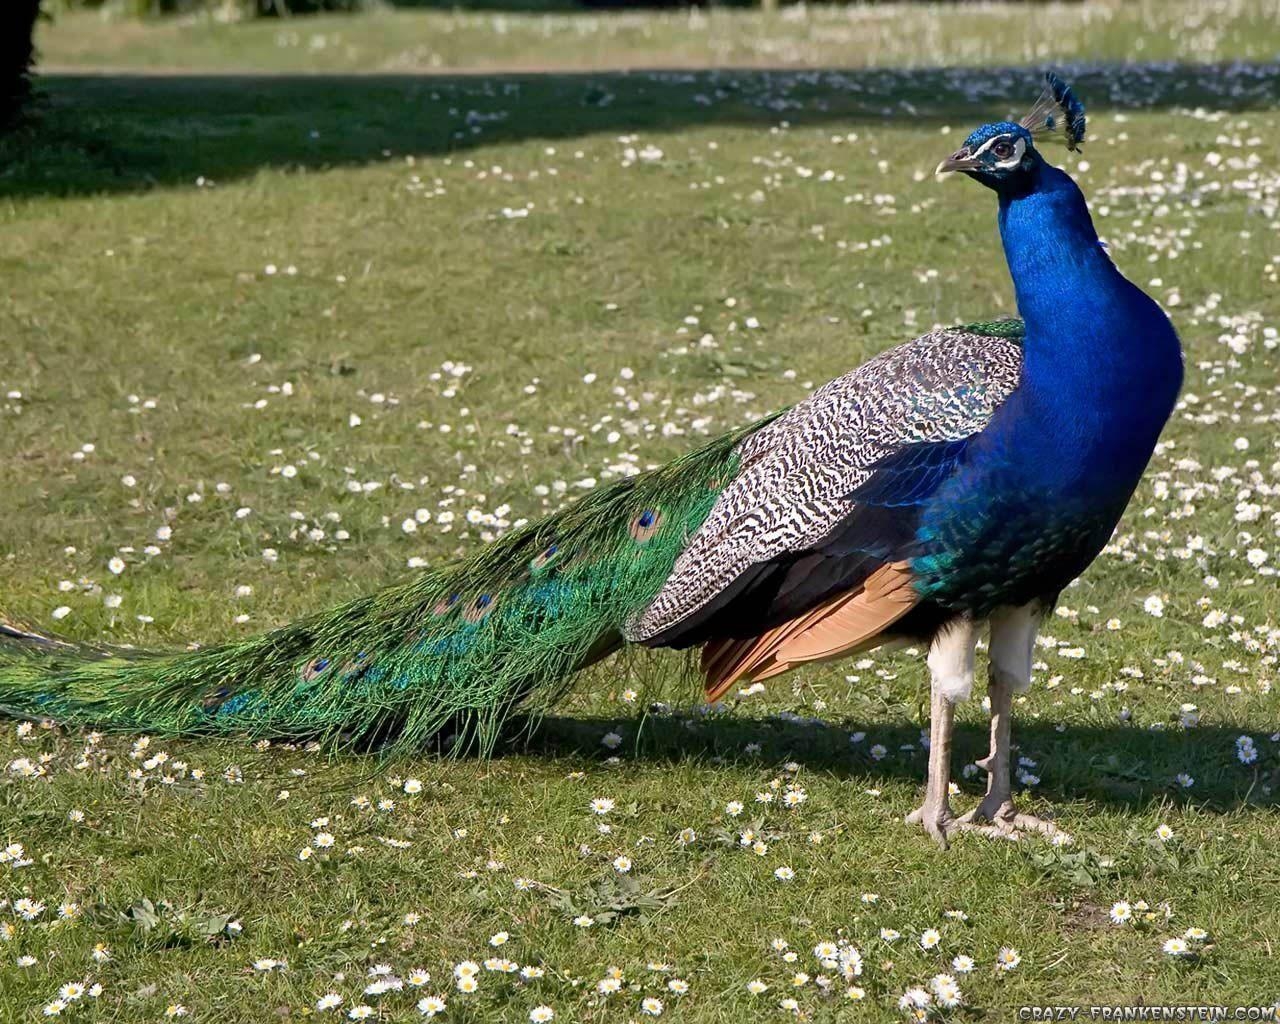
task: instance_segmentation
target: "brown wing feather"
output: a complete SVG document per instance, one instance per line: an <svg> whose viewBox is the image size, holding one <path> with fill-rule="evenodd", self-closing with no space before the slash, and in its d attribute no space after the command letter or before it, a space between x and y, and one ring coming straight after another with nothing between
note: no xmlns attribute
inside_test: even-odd
<svg viewBox="0 0 1280 1024"><path fill-rule="evenodd" d="M911 586L912 578L906 563L897 563L879 570L869 578L861 591L854 593L812 625L783 644L775 656L792 664L833 658L879 633L911 609L920 600Z"/></svg>
<svg viewBox="0 0 1280 1024"><path fill-rule="evenodd" d="M820 605L757 636L737 639L727 639L709 642L702 649L701 665L710 696L712 680L720 680L717 693L709 699L717 699L732 683L750 673L752 669L762 661L767 660L781 642L817 621L826 613L826 605Z"/></svg>
<svg viewBox="0 0 1280 1024"><path fill-rule="evenodd" d="M717 641L704 645L702 659L707 699L717 700L731 687L741 680L762 680L782 673L799 664L830 659L877 646L888 638L883 633L920 601L911 585L912 579L908 562L899 562L882 567L866 579L861 587L835 596L803 614L753 638Z"/></svg>

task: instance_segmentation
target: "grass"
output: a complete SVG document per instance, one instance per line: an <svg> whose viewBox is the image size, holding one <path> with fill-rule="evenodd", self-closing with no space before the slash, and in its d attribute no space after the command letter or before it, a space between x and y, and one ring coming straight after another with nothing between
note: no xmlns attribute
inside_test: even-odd
<svg viewBox="0 0 1280 1024"><path fill-rule="evenodd" d="M427 70L574 70L764 66L903 67L947 62L965 66L1039 64L1049 60L1271 60L1280 44L1280 31L1269 5L1259 0L1104 2L1038 4L1032 15L1018 5L1002 3L915 5L905 11L892 4L795 6L777 15L733 9L585 13L580 10L544 10L540 0L494 0L495 10L383 9L359 18L335 16L222 24L207 14L152 24L113 20L98 14L58 14L41 39L43 58L50 66L223 72L230 71L395 73Z"/></svg>
<svg viewBox="0 0 1280 1024"><path fill-rule="evenodd" d="M425 992L448 997L446 1020L521 1021L540 1003L563 1020L641 1019L641 999L665 1001L664 1019L785 1019L785 997L809 1020L885 1020L899 997L966 953L977 970L959 978L967 1006L956 1019L1008 1019L1024 1003L1272 1003L1279 903L1276 364L1280 272L1280 67L1263 3L1223 5L1220 20L1172 39L1168 26L1200 7L1114 5L1034 9L1061 21L1046 39L1091 102L1091 144L1073 163L1119 265L1170 307L1189 353L1184 401L1112 547L1065 597L1045 633L1035 685L1016 707L1015 738L1039 779L1022 800L1064 823L1073 847L962 840L945 854L900 822L919 798L927 723L921 659L881 655L772 681L764 694L697 709L683 661L635 654L585 674L574 695L530 742L487 764L7 729L4 842L22 843L27 866L0 865L13 926L0 972L3 1019L36 1020L61 985L82 979L105 986L65 1015L131 1023L183 1006L193 1020L337 1019L315 1002L328 991L377 1007L375 1020L415 1020ZM862 67L828 71L633 73L581 68L748 59L761 34L755 14L714 13L694 50L671 40L686 15L552 16L546 65L565 70L426 78L395 62L414 31L451 20L470 26L450 66L519 65L493 17L432 12L289 25L107 24L60 17L41 40L48 76L40 124L0 144L0 592L4 609L75 637L158 646L237 637L402 578L632 468L658 462L802 395L812 386L933 325L1013 311L988 195L960 182L937 185L929 175L972 126L1029 101L1033 34L1021 9L821 11L782 21L801 62L861 64L832 28L873 18L893 44ZM810 953L823 940L851 940L865 955L862 1004L791 975L825 972ZM452 965L493 955L543 967L533 980L483 971L470 996L454 988ZM983 750L983 709L964 706L956 780L971 806L980 781L959 772ZM271 42L277 32L339 32L353 40L333 61ZM373 964L429 971L424 989L362 996ZM72 66L182 67L165 78L71 74ZM1193 926L1208 930L1199 957L1170 957L1161 943ZM1153 918L1115 926L1115 902L1146 900ZM1110 55L1242 63L1109 66ZM405 534L415 508L455 514ZM622 991L600 999L595 984L616 966ZM36 898L47 907L33 923L13 901ZM738 839L747 827L766 838L758 857ZM994 969L997 951L1017 948L1011 972ZM326 71L327 77L257 76L258 71ZM1238 758L1237 736L1252 737L1257 758ZM770 941L782 937L799 954L788 964ZM781 794L799 786L806 799L783 810Z"/></svg>

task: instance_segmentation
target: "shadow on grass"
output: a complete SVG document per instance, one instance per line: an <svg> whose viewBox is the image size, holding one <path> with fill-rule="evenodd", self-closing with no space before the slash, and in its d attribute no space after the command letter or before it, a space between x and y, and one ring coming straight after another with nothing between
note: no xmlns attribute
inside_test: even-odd
<svg viewBox="0 0 1280 1024"><path fill-rule="evenodd" d="M937 68L909 70L754 70L527 73L328 75L50 75L41 79L44 103L33 124L0 139L0 194L13 196L90 194L227 182L266 170L317 170L460 152L489 144L536 139L550 143L595 134L679 130L700 125L737 125L765 129L785 119L794 125L970 125L1020 109L1037 86L1036 68ZM1280 104L1280 66L1238 63L1227 65L1090 65L1066 69L1093 108L1205 106L1238 110Z"/></svg>
<svg viewBox="0 0 1280 1024"><path fill-rule="evenodd" d="M659 765L693 761L709 765L758 766L767 771L792 759L809 771L822 771L872 787L890 779L923 785L927 755L919 727L908 724L872 727L725 716L703 718L662 715L630 720L550 716L506 751L597 762L615 753L628 762ZM1241 731L1223 725L1156 731L1138 727L1075 725L1061 729L1042 722L1014 720L1016 754L1036 762L1029 770L1042 779L1033 792L1052 801L1089 800L1135 810L1164 803L1193 805L1213 812L1226 812L1245 805L1275 807L1280 786L1275 746L1266 736L1253 736L1260 756L1252 767L1238 762L1235 742ZM959 781L962 767L987 753L986 729L958 724L953 755L953 776ZM624 737L616 752L603 748L601 738L611 731ZM1192 776L1195 786L1183 789L1175 780L1180 772ZM985 776L977 775L966 788L978 792ZM877 744L886 751L880 758L871 753Z"/></svg>

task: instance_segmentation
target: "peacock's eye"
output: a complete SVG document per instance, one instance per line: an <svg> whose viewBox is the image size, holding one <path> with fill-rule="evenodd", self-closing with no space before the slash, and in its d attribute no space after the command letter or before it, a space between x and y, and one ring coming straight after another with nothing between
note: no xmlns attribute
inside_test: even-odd
<svg viewBox="0 0 1280 1024"><path fill-rule="evenodd" d="M998 140L993 146L992 149L993 154L998 158L1003 160L1012 156L1014 151L1013 145L1006 140Z"/></svg>

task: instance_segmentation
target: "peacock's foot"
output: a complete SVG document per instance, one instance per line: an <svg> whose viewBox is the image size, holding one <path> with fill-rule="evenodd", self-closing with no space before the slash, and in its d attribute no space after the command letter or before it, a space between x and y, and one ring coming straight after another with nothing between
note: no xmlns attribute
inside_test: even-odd
<svg viewBox="0 0 1280 1024"><path fill-rule="evenodd" d="M957 831L971 831L995 837L1017 840L1027 833L1035 832L1050 837L1066 837L1053 822L1035 815L1019 812L1011 800L1005 800L997 804L984 799L978 806L958 819L953 827Z"/></svg>
<svg viewBox="0 0 1280 1024"><path fill-rule="evenodd" d="M948 834L957 827L959 822L949 804L944 802L939 805L933 805L927 800L922 805L907 815L905 819L906 824L918 825L944 849L948 848Z"/></svg>

